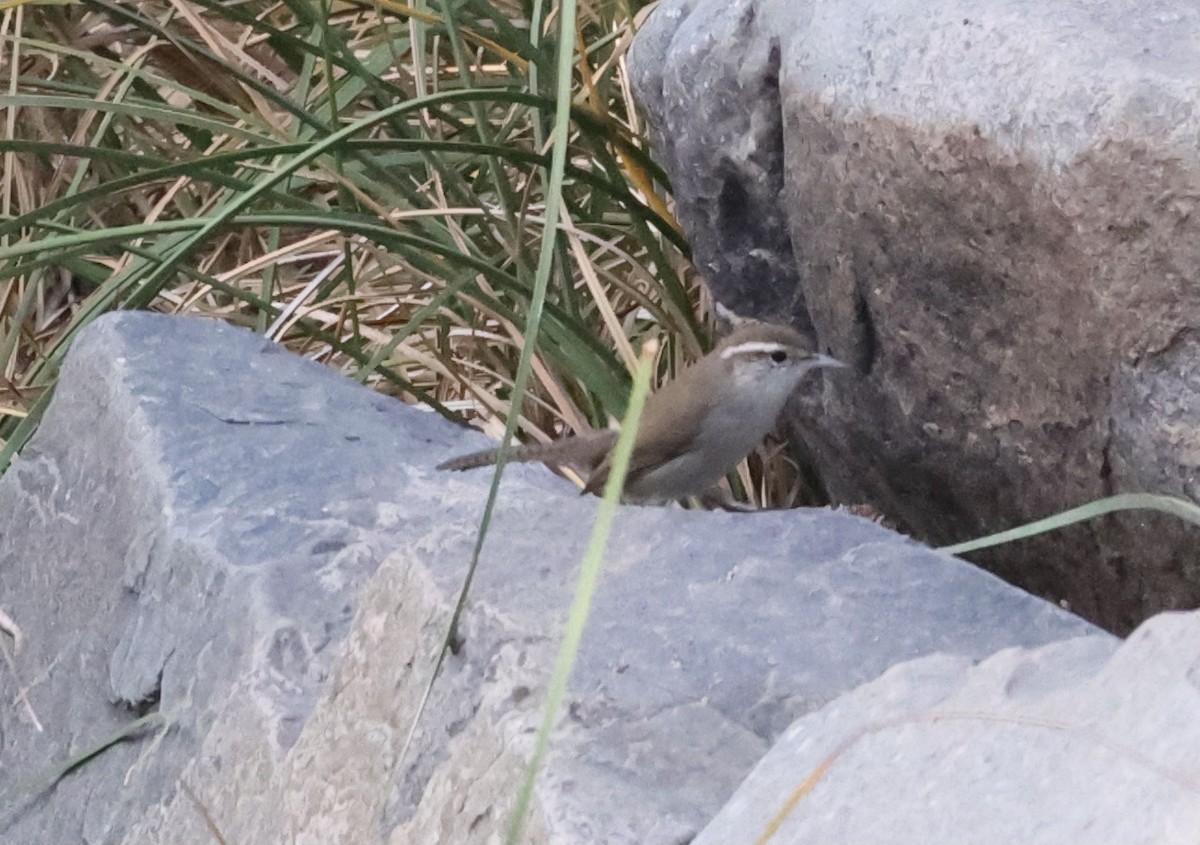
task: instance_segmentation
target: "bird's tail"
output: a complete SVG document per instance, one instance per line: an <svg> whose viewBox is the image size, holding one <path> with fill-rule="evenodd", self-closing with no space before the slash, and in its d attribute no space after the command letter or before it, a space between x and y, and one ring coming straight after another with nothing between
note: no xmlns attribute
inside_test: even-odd
<svg viewBox="0 0 1200 845"><path fill-rule="evenodd" d="M599 464L615 442L617 434L612 431L601 431L546 443L515 445L509 451L507 461L516 463L531 462L542 462L554 465L572 464L592 469ZM495 464L501 452L497 447L452 458L437 465L438 470L465 471Z"/></svg>
<svg viewBox="0 0 1200 845"><path fill-rule="evenodd" d="M451 458L437 465L438 470L461 471L474 469L495 464L498 460L500 449L492 448ZM522 453L526 447L517 446L509 450L508 461L513 462L523 462ZM530 460L528 457L523 460Z"/></svg>

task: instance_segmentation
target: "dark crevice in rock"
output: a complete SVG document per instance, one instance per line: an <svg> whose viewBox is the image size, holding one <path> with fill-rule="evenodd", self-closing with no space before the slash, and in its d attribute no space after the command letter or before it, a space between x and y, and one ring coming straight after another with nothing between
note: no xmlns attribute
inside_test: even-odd
<svg viewBox="0 0 1200 845"><path fill-rule="evenodd" d="M858 330L857 335L860 340L857 358L853 363L861 374L870 375L876 364L878 338L876 332L869 305L865 297L859 291L855 298L854 320Z"/></svg>
<svg viewBox="0 0 1200 845"><path fill-rule="evenodd" d="M1105 497L1114 495L1116 491L1113 477L1112 454L1115 426L1114 422L1110 419L1107 431L1101 450L1101 458L1100 478Z"/></svg>
<svg viewBox="0 0 1200 845"><path fill-rule="evenodd" d="M749 200L740 175L732 171L732 166L726 161L727 171L720 182L722 186L717 198L717 213L720 218L729 222L745 220L748 216L748 210ZM726 236L736 238L739 232L731 227L726 231Z"/></svg>

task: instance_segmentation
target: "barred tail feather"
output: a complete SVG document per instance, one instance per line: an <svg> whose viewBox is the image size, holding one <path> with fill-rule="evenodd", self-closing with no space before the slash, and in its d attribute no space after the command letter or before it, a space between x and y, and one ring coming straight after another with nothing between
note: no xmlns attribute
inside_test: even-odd
<svg viewBox="0 0 1200 845"><path fill-rule="evenodd" d="M538 461L553 465L572 464L591 469L599 464L615 442L616 432L602 431L547 443L518 445L509 450L508 461L517 463ZM499 448L493 448L452 458L437 465L438 470L465 471L495 464L499 455Z"/></svg>
<svg viewBox="0 0 1200 845"><path fill-rule="evenodd" d="M452 458L437 465L437 470L464 471L494 464L498 457L499 449L489 449Z"/></svg>
<svg viewBox="0 0 1200 845"><path fill-rule="evenodd" d="M435 467L440 470L457 471L465 471L495 464L499 458L500 448L492 448L448 459ZM517 445L509 450L507 461L516 463L540 460L538 454L528 454L535 449L536 445Z"/></svg>

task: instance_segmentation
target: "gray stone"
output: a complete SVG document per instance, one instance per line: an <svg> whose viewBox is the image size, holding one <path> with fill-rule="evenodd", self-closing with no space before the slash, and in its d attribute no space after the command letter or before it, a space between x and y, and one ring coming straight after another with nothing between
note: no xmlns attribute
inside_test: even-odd
<svg viewBox="0 0 1200 845"><path fill-rule="evenodd" d="M449 660L404 760L401 754L469 558L489 474L439 474L433 465L483 438L360 387L251 335L217 323L147 314L117 314L100 319L77 339L41 429L0 484L0 606L24 631L15 673L0 671L1 840L27 844L211 842L215 831L228 842L499 842L528 756L577 568L597 505L539 466L509 469L462 629L464 644ZM848 514L820 510L741 514L622 507L555 743L537 790L529 842L671 843L694 836L788 724L902 661L938 651L978 660L1008 645L1032 646L1071 637L1112 641L1087 623L958 561ZM25 787L50 765L91 747L146 712L159 712L164 727L101 753L45 791ZM46 731L38 733L17 696L18 683Z"/></svg>
<svg viewBox="0 0 1200 845"><path fill-rule="evenodd" d="M1200 8L1191 0L1080 3L1067 0L846 0L663 0L639 33L629 55L635 93L656 132L657 156L672 179L679 216L717 298L736 311L812 327L822 346L855 366L858 378L827 379L827 390L794 413L821 475L838 501L871 503L909 532L936 545L979 536L1116 492L1198 493L1196 330L1200 323L1200 144ZM1119 515L981 558L995 572L1122 633L1159 609L1200 605L1197 533L1168 517Z"/></svg>
<svg viewBox="0 0 1200 845"><path fill-rule="evenodd" d="M1190 844L1200 824L1200 722L1200 615L1162 614L1140 627L1122 646L1091 636L1034 649L1007 649L976 666L961 657L933 656L904 664L792 726L700 836L694 845L755 841L770 821L779 823L771 843L882 842L921 845L965 842Z"/></svg>

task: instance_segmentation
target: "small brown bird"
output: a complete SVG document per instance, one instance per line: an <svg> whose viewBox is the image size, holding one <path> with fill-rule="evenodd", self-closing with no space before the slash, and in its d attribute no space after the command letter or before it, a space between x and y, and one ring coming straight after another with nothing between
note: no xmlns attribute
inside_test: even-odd
<svg viewBox="0 0 1200 845"><path fill-rule="evenodd" d="M802 335L786 326L750 322L737 327L711 351L647 398L624 489L626 502L664 503L705 492L729 472L758 445L773 428L791 393L812 368L846 366L832 357L816 353ZM598 431L547 443L516 446L510 450L508 460L573 466L589 472L584 492L600 492L607 479L617 431ZM447 460L438 469L466 470L496 463L499 449L491 449Z"/></svg>

